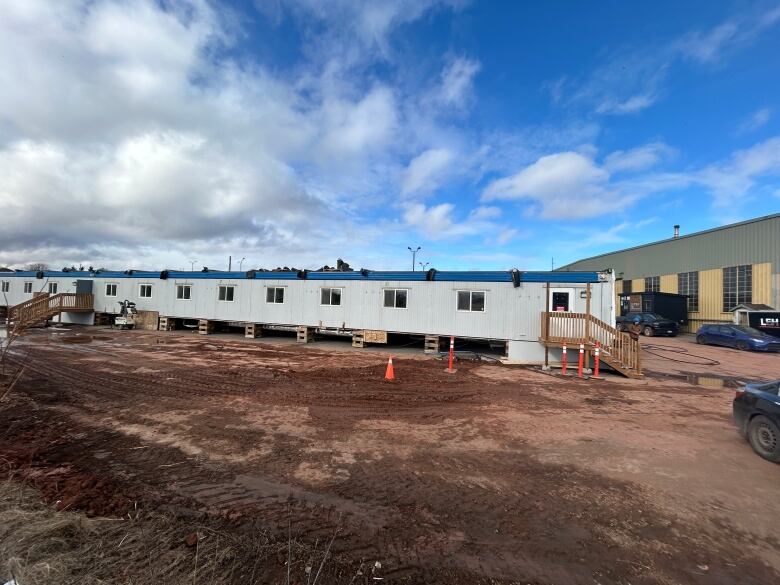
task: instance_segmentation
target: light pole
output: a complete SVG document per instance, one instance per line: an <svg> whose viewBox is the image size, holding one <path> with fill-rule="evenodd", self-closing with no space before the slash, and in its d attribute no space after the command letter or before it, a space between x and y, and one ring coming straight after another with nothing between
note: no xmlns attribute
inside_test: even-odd
<svg viewBox="0 0 780 585"><path fill-rule="evenodd" d="M196 259L194 260L190 260L191 266L191 271L194 271L194 265L198 260Z"/></svg>
<svg viewBox="0 0 780 585"><path fill-rule="evenodd" d="M414 248L407 246L408 250L412 253L412 271L415 271L415 266L416 254L422 249L419 245L416 249L412 249Z"/></svg>
<svg viewBox="0 0 780 585"><path fill-rule="evenodd" d="M244 256L239 262L239 271L243 270L242 269L242 264L246 259Z"/></svg>
<svg viewBox="0 0 780 585"><path fill-rule="evenodd" d="M418 262L418 263L421 267L422 271L425 271L428 265L430 265L430 262Z"/></svg>

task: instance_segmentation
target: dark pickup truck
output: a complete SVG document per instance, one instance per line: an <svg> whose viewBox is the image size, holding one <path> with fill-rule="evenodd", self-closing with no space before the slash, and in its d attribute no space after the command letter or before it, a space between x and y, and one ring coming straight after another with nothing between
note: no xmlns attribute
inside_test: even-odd
<svg viewBox="0 0 780 585"><path fill-rule="evenodd" d="M675 321L668 319L654 313L628 313L625 315L621 316L616 319L616 328L620 331L628 331L631 324L639 317L640 323L641 333L646 336L666 335L671 336L676 336L679 331L679 326Z"/></svg>

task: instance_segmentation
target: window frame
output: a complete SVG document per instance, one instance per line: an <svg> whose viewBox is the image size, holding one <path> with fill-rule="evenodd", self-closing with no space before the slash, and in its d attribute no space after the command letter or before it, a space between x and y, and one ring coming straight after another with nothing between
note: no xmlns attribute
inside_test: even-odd
<svg viewBox="0 0 780 585"><path fill-rule="evenodd" d="M232 284L219 284L218 289L217 302L235 302L235 291L236 285ZM221 298L223 289L224 291L224 298ZM230 289L230 295L227 294ZM227 296L231 296L228 300Z"/></svg>
<svg viewBox="0 0 780 585"><path fill-rule="evenodd" d="M273 304L277 305L285 303L286 291L284 290L288 287L282 286L266 286L266 304ZM282 290L282 301L276 301L278 291ZM273 292L273 298L269 301L269 293Z"/></svg>
<svg viewBox="0 0 780 585"><path fill-rule="evenodd" d="M644 292L661 292L660 287L660 276L645 276L644 279Z"/></svg>
<svg viewBox="0 0 780 585"><path fill-rule="evenodd" d="M110 283L105 283L105 296L108 297L112 297L116 298L118 295L118 283L112 283L108 282ZM109 292L109 287L113 287L114 291L112 295Z"/></svg>
<svg viewBox="0 0 780 585"><path fill-rule="evenodd" d="M187 301L191 301L192 296L191 288L192 290L192 285L188 283L177 283L176 286L176 297L175 295L176 300ZM186 288L187 294L185 297L183 294ZM183 296L179 296L181 291L182 295Z"/></svg>
<svg viewBox="0 0 780 585"><path fill-rule="evenodd" d="M24 294L33 294L33 282L31 281L28 281L24 282Z"/></svg>
<svg viewBox="0 0 780 585"><path fill-rule="evenodd" d="M5 293L11 292L10 291L10 281L4 280L0 286L0 292Z"/></svg>
<svg viewBox="0 0 780 585"><path fill-rule="evenodd" d="M58 282L49 282L48 284L47 291L48 289L48 294L58 294Z"/></svg>
<svg viewBox="0 0 780 585"><path fill-rule="evenodd" d="M687 272L678 273L678 293L687 296L687 311L690 313L697 313L700 311L699 294L699 271L691 271Z"/></svg>
<svg viewBox="0 0 780 585"><path fill-rule="evenodd" d="M738 305L752 302L753 282L753 277L752 264L741 265L726 267L722 268L722 313L731 313ZM728 304L727 300L734 300ZM745 285L742 289L740 285Z"/></svg>
<svg viewBox="0 0 780 585"><path fill-rule="evenodd" d="M139 283L138 298L153 298L153 285L150 283ZM144 287L148 287L149 293L147 296L142 294Z"/></svg>
<svg viewBox="0 0 780 585"><path fill-rule="evenodd" d="M387 288L383 288L382 301L382 307L385 308L407 310L408 308L410 288L403 288L389 287ZM405 297L404 306L398 306L398 293L399 291L404 293ZM391 291L393 292L393 304L389 305L385 304L387 299L386 294Z"/></svg>
<svg viewBox="0 0 780 585"><path fill-rule="evenodd" d="M456 289L456 311L464 313L486 313L486 306L487 290ZM460 304L459 301L460 297L460 293L469 293L469 309L463 309L459 308ZM477 310L473 309L474 300L474 293L482 294L482 310Z"/></svg>
<svg viewBox="0 0 780 585"><path fill-rule="evenodd" d="M320 306L343 306L344 288L342 287L320 287ZM333 304L333 291L338 289L339 293L339 303ZM329 298L330 303L323 303L323 292L327 290L330 291Z"/></svg>

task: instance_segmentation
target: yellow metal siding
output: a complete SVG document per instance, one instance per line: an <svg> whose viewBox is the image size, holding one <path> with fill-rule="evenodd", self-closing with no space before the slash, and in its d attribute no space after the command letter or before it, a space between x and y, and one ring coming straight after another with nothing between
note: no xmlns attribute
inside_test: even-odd
<svg viewBox="0 0 780 585"><path fill-rule="evenodd" d="M632 292L635 293L640 292L644 292L645 290L644 282L644 278L640 278L636 279L632 279Z"/></svg>
<svg viewBox="0 0 780 585"><path fill-rule="evenodd" d="M766 304L772 306L772 289L771 285L772 275L772 264L768 263L754 264L752 270L753 279L752 283L753 291L752 297L753 303L762 304Z"/></svg>
<svg viewBox="0 0 780 585"><path fill-rule="evenodd" d="M676 274L672 275L664 275L660 276L660 292L678 294L678 279Z"/></svg>

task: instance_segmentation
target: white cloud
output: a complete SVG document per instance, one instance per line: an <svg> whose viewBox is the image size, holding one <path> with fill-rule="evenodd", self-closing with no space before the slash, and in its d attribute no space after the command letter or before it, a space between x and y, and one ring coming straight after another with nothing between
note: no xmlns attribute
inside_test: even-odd
<svg viewBox="0 0 780 585"><path fill-rule="evenodd" d="M473 91L473 81L475 76L479 71L481 67L480 63L475 60L461 57L453 60L444 68L441 77L441 86L439 90L438 97L439 101L447 105L459 107L463 106Z"/></svg>
<svg viewBox="0 0 780 585"><path fill-rule="evenodd" d="M605 158L604 164L604 168L611 173L624 172L633 172L645 170L657 165L666 158L674 154L674 150L662 142L654 142L642 146L627 150L619 150L612 153Z"/></svg>
<svg viewBox="0 0 780 585"><path fill-rule="evenodd" d="M737 131L739 133L748 133L756 130L766 125L772 117L772 109L768 107L763 107L754 112L744 121L738 126Z"/></svg>
<svg viewBox="0 0 780 585"><path fill-rule="evenodd" d="M749 148L735 152L728 161L718 164L710 165L702 170L692 174L693 180L709 188L713 194L715 205L719 208L737 204L746 197L757 182L764 177L780 176L780 135L757 144Z"/></svg>
<svg viewBox="0 0 780 585"><path fill-rule="evenodd" d="M752 42L760 35L780 22L780 6L764 12L730 19L707 31L692 31L676 42L675 47L684 57L703 64L710 64L715 63L722 59L725 52L747 45Z"/></svg>
<svg viewBox="0 0 780 585"><path fill-rule="evenodd" d="M625 47L608 56L603 63L585 78L579 80L562 77L543 85L550 88L553 103L568 105L583 105L602 115L628 115L638 113L652 106L662 98L666 92L665 86L669 71L674 66L686 61L699 65L712 65L722 62L727 55L748 46L780 22L780 6L766 11L729 19L708 30L690 32L670 42L651 43L641 47ZM564 97L564 79L570 95Z"/></svg>
<svg viewBox="0 0 780 585"><path fill-rule="evenodd" d="M435 191L446 174L454 159L454 153L446 148L428 149L412 160L405 171L402 184L402 194L407 195L421 193L426 195Z"/></svg>
<svg viewBox="0 0 780 585"><path fill-rule="evenodd" d="M486 187L482 196L483 201L502 200L529 200L534 203L543 218L581 218L602 214L626 204L608 189L609 173L597 165L593 159L580 153L568 151L544 156L511 176L495 180Z"/></svg>
<svg viewBox="0 0 780 585"><path fill-rule="evenodd" d="M507 226L501 226L494 221L502 214L499 208L488 206L483 206L473 209L461 222L455 217L456 207L451 203L444 203L428 206L422 203L408 203L403 206L403 220L407 225L431 240L443 240L475 235L483 235L489 238L494 238L496 233L508 230ZM518 232L505 234L505 243Z"/></svg>

